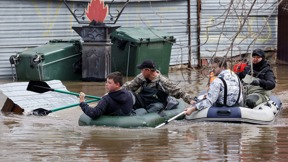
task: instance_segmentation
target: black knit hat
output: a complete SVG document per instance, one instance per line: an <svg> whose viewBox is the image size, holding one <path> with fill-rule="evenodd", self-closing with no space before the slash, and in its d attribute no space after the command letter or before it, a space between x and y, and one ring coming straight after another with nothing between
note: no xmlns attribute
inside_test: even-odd
<svg viewBox="0 0 288 162"><path fill-rule="evenodd" d="M264 60L265 58L265 54L263 50L259 49L254 49L256 50L253 50L252 56L257 56L255 55L262 57Z"/></svg>

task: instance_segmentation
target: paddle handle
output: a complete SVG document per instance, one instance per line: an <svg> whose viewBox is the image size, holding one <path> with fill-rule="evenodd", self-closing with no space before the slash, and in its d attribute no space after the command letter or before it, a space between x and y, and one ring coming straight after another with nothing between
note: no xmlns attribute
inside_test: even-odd
<svg viewBox="0 0 288 162"><path fill-rule="evenodd" d="M184 114L185 112L184 111L175 116L171 118L167 121L155 127L155 128L159 128L163 126L176 119Z"/></svg>
<svg viewBox="0 0 288 162"><path fill-rule="evenodd" d="M59 90L53 89L53 91L61 93L68 94L72 95L79 96L79 93L72 92ZM100 97L89 95L85 95L85 97L96 99L100 100L102 98Z"/></svg>
<svg viewBox="0 0 288 162"><path fill-rule="evenodd" d="M54 112L69 108L77 106L79 106L79 103L75 103L77 104L73 104L61 107L53 109L54 110L49 110L52 112ZM86 103L89 103L98 101L101 99L94 99L86 101Z"/></svg>

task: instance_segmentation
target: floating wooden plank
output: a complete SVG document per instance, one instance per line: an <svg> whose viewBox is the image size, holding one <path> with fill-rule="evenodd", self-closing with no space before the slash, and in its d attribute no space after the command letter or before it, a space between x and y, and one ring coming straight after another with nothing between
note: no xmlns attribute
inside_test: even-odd
<svg viewBox="0 0 288 162"><path fill-rule="evenodd" d="M41 94L29 91L26 90L27 86L28 86L28 82L17 82L13 83L9 83L0 85L0 89L5 96L7 96L7 99L1 110L3 112L13 112L18 114L22 111L23 112L29 112L35 109L39 108L43 108L49 110L59 107L66 106L66 105L75 104L79 102L78 98L75 96L60 93L51 91L44 93ZM65 87L60 80L52 80L46 82L51 88L65 91L69 91Z"/></svg>

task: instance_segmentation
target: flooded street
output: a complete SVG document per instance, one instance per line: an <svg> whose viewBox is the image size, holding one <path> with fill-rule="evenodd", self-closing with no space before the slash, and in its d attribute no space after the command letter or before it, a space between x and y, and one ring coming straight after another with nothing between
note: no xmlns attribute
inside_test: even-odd
<svg viewBox="0 0 288 162"><path fill-rule="evenodd" d="M273 92L283 101L283 108L273 124L267 125L261 125L209 122L173 121L167 125L159 129L149 128L129 129L86 126L78 126L78 120L82 112L80 108L76 107L56 112L49 115L40 117L19 115L5 115L0 113L0 161L108 161L112 162L133 161L145 161L149 162L158 161L285 161L288 154L288 101L287 97L288 89L288 66L278 66L273 69L277 78L277 85ZM205 75L194 71L174 71L169 73L169 78L193 95L204 89L207 82ZM82 91L91 95L102 96L105 92L104 87L104 83L90 82L63 82L69 91L76 92ZM2 94L0 96L1 108L6 99ZM0 80L0 84L8 83L13 81Z"/></svg>

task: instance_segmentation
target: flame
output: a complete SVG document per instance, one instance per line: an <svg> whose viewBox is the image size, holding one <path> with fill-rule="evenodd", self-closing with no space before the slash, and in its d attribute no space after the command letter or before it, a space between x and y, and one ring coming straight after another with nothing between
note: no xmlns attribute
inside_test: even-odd
<svg viewBox="0 0 288 162"><path fill-rule="evenodd" d="M94 20L94 21L98 22L102 22L103 23L108 13L108 7L106 4L104 7L104 3L103 0L91 0L87 7L87 11L85 8L85 12L87 17L90 21L90 22Z"/></svg>

